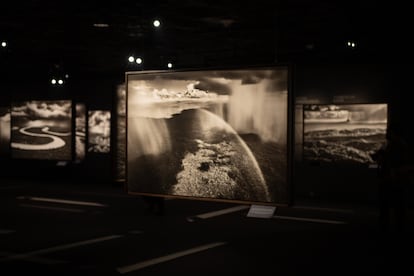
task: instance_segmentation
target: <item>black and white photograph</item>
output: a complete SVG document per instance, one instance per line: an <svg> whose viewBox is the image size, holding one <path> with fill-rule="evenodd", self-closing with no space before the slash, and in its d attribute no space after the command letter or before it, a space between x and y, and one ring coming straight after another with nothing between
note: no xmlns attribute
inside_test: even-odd
<svg viewBox="0 0 414 276"><path fill-rule="evenodd" d="M11 130L10 119L10 108L4 107L0 107L0 157L5 155L9 155L10 151L10 134Z"/></svg>
<svg viewBox="0 0 414 276"><path fill-rule="evenodd" d="M111 116L110 111L104 110L89 110L88 113L88 152L101 153L110 153L110 124Z"/></svg>
<svg viewBox="0 0 414 276"><path fill-rule="evenodd" d="M372 103L374 104L312 105L304 105L303 110L304 135L303 154L305 160L326 162L357 163L367 164L374 163L372 156L386 141L386 137L388 113L387 104L383 103Z"/></svg>
<svg viewBox="0 0 414 276"><path fill-rule="evenodd" d="M85 104L81 103L76 103L75 107L76 111L75 130L76 134L75 139L75 143L76 151L75 160L76 162L80 162L85 159L86 145L86 108Z"/></svg>
<svg viewBox="0 0 414 276"><path fill-rule="evenodd" d="M126 154L126 94L125 85L119 85L117 91L117 102L116 107L117 117L116 124L117 136L115 162L116 162L115 175L116 173L115 179L118 181L125 181L125 172L126 164L125 166Z"/></svg>
<svg viewBox="0 0 414 276"><path fill-rule="evenodd" d="M189 71L146 74L132 74L127 77L127 184L129 193L145 193L204 199L257 202L272 204L286 204L289 200L287 132L288 124L288 70L284 67L276 68L258 68L254 69Z"/></svg>
<svg viewBox="0 0 414 276"><path fill-rule="evenodd" d="M72 102L69 100L34 101L15 102L11 105L11 153L13 158L30 159L61 160L72 160Z"/></svg>
<svg viewBox="0 0 414 276"><path fill-rule="evenodd" d="M302 154L303 146L303 104L295 104L295 108L294 113L295 111L294 132L294 149L295 147L294 154L294 159L297 161L302 161L302 157L303 153Z"/></svg>

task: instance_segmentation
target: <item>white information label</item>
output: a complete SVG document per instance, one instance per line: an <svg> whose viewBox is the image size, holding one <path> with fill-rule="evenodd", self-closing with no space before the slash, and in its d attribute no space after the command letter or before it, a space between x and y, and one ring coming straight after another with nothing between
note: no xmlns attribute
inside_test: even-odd
<svg viewBox="0 0 414 276"><path fill-rule="evenodd" d="M251 205L251 206L248 213L247 212L247 217L266 218L272 218L274 215L276 208L277 207L271 206L255 205Z"/></svg>

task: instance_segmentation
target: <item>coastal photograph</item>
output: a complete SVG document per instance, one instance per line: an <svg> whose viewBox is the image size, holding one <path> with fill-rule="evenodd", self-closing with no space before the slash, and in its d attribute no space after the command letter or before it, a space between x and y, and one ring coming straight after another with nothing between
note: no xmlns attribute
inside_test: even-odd
<svg viewBox="0 0 414 276"><path fill-rule="evenodd" d="M205 199L230 200L282 204L289 202L287 131L288 119L288 73L286 67L268 69L197 71L128 75L127 90L127 185L129 193L144 193Z"/></svg>
<svg viewBox="0 0 414 276"><path fill-rule="evenodd" d="M32 159L59 160L72 160L72 102L69 100L57 100L55 101L28 101L12 103L11 110L11 154L13 158Z"/></svg>
<svg viewBox="0 0 414 276"><path fill-rule="evenodd" d="M110 153L110 124L111 116L110 111L106 110L89 110L88 113L88 152L101 153Z"/></svg>
<svg viewBox="0 0 414 276"><path fill-rule="evenodd" d="M386 141L386 136L388 112L387 104L377 103L373 104L354 104L332 105L304 105L303 110L303 156L305 160L325 162L356 163L367 164L374 163L372 156Z"/></svg>

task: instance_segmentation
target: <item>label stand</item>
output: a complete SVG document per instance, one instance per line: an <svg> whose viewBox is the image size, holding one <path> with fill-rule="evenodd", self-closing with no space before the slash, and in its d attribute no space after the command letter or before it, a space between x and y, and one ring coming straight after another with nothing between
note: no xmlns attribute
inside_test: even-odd
<svg viewBox="0 0 414 276"><path fill-rule="evenodd" d="M247 214L247 217L264 218L271 218L273 217L277 207L273 206L255 205L251 205L251 206Z"/></svg>
<svg viewBox="0 0 414 276"><path fill-rule="evenodd" d="M57 167L63 167L67 165L69 163L66 161L58 161L56 164Z"/></svg>

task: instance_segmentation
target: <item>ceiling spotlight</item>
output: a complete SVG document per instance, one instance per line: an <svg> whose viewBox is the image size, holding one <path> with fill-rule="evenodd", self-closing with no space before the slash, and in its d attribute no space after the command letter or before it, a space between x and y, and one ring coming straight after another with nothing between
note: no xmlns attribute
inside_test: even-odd
<svg viewBox="0 0 414 276"><path fill-rule="evenodd" d="M168 68L172 68L173 64L172 66L172 63L168 63L167 66Z"/></svg>
<svg viewBox="0 0 414 276"><path fill-rule="evenodd" d="M153 23L154 27L157 27L158 28L161 24L159 20L154 20Z"/></svg>
<svg viewBox="0 0 414 276"><path fill-rule="evenodd" d="M63 84L63 80L61 79L59 79L58 82L58 84L61 84L59 85Z"/></svg>
<svg viewBox="0 0 414 276"><path fill-rule="evenodd" d="M51 84L56 84L57 83L56 79L52 79L51 82Z"/></svg>
<svg viewBox="0 0 414 276"><path fill-rule="evenodd" d="M135 61L135 58L132 56L131 55L128 59L128 61L132 63L133 62Z"/></svg>
<svg viewBox="0 0 414 276"><path fill-rule="evenodd" d="M2 41L1 44L2 47L6 47L7 46L7 42L6 41Z"/></svg>
<svg viewBox="0 0 414 276"><path fill-rule="evenodd" d="M353 48L357 47L356 46L356 43L352 41L347 41L347 46Z"/></svg>
<svg viewBox="0 0 414 276"><path fill-rule="evenodd" d="M68 79L69 77L69 75L67 74L65 74L65 78Z"/></svg>
<svg viewBox="0 0 414 276"><path fill-rule="evenodd" d="M138 64L142 64L143 60L142 59L138 57L136 60L137 65Z"/></svg>

